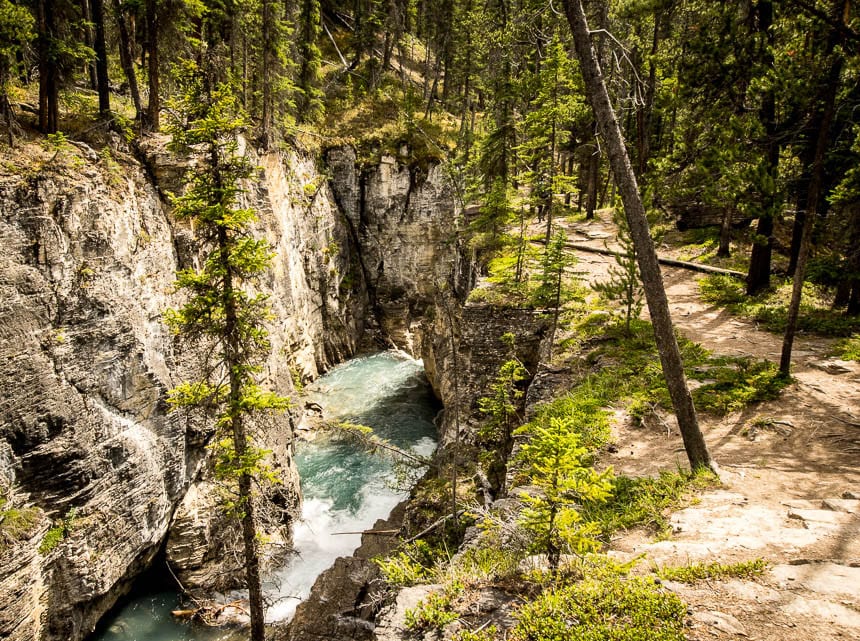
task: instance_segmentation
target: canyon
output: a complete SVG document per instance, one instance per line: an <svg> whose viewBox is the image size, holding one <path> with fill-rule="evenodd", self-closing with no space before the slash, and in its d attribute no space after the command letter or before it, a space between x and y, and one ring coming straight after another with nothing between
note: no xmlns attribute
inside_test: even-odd
<svg viewBox="0 0 860 641"><path fill-rule="evenodd" d="M167 151L164 137L152 136L132 149L116 136L98 153L85 143L70 143L55 151L31 144L19 155L22 171L0 174L0 241L6 249L0 259L0 324L3 408L0 417L0 486L7 504L28 515L27 525L17 537L0 542L0 636L14 641L83 639L162 549L185 587L229 588L236 569L223 565L236 541L215 497L206 447L213 430L198 418L169 410L165 393L193 372L200 358L170 335L162 320L164 311L178 302L173 285L176 272L200 259L192 228L171 218L170 193L180 193L184 173L194 166L194 158L178 158ZM261 154L245 149L258 166L257 177L244 186L246 203L258 212L257 233L268 240L276 255L271 272L258 287L270 297L272 354L265 366L265 379L275 391L286 394L355 353L395 346L425 360L432 384L443 402L452 403L450 335L459 334L460 304L475 278L470 257L456 235L461 210L454 185L441 166L410 164L406 148L399 157L381 154L373 164L361 164L349 146L329 149L318 159L294 150ZM298 514L300 497L292 450L295 424L304 409L298 405L265 427L264 445L273 451L274 469L283 481L274 500L285 511L283 522L268 533L278 543L266 561L271 565L289 548L290 524ZM476 376L492 369L475 365ZM456 400L469 405L468 393Z"/></svg>

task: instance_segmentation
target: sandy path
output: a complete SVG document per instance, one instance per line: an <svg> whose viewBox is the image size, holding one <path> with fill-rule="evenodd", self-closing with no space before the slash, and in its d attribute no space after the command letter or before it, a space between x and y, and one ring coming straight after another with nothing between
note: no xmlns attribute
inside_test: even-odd
<svg viewBox="0 0 860 641"><path fill-rule="evenodd" d="M697 504L672 515L674 534L668 541L654 542L641 532L628 532L613 542L613 547L623 558L645 553L651 562L681 564L697 560L741 560L763 557L773 565L761 581L714 581L692 586L669 584L690 604L694 613L690 638L796 639L801 640L860 639L860 393L860 364L836 362L829 356L833 340L811 336L798 336L793 354L795 382L777 399L719 418L702 415L701 421L710 449L723 470L724 487L705 493ZM698 273L678 268L663 268L664 280L675 325L688 337L718 354L751 356L778 361L783 337L760 329L755 324L702 301L698 295ZM611 462L620 474L649 474L686 464L686 459L678 431L658 421L640 428L621 420L616 427L618 449ZM569 239L600 247L615 234L613 226L598 222L568 224ZM580 252L578 267L592 281L604 278L612 257ZM776 429L759 429L751 439L747 429L756 418L780 421Z"/></svg>

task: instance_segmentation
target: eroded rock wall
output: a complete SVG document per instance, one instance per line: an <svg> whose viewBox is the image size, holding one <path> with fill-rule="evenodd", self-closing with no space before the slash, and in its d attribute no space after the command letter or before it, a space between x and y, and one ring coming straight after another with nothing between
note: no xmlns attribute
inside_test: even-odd
<svg viewBox="0 0 860 641"><path fill-rule="evenodd" d="M333 195L349 224L350 232L359 248L360 264L368 290L369 299L383 338L418 357L421 353L422 325L432 313L435 302L446 292L468 290L472 276L469 262L458 234L459 217L462 209L454 185L442 165L431 165L427 168L401 163L393 156L383 156L378 164L363 168L357 164L355 151L347 146L328 150L325 161L330 173Z"/></svg>

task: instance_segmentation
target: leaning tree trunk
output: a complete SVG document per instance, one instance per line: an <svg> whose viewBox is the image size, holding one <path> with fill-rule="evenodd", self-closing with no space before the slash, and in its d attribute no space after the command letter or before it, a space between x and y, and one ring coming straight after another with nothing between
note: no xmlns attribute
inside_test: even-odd
<svg viewBox="0 0 860 641"><path fill-rule="evenodd" d="M806 267L810 251L812 232L822 197L825 157L829 143L829 132L835 113L836 99L844 59L837 49L844 39L842 29L850 0L834 0L832 7L832 22L834 26L827 43L826 56L829 62L819 113L819 125L816 134L815 151L807 194L807 211L801 235L796 267L794 274L792 294L781 353L780 372L787 377L790 373L792 348L796 331Z"/></svg>
<svg viewBox="0 0 860 641"><path fill-rule="evenodd" d="M664 375L678 422L691 468L715 467L707 448L699 425L691 394L687 385L679 347L674 332L661 273L635 177L592 43L581 0L563 0L564 10L574 37L575 48L588 96L606 146L611 167L620 191L638 262Z"/></svg>

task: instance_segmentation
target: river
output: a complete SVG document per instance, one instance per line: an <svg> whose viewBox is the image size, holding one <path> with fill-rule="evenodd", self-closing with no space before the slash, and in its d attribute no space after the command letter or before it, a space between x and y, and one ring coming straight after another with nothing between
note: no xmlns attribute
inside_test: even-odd
<svg viewBox="0 0 860 641"><path fill-rule="evenodd" d="M296 456L304 498L302 521L295 526L294 543L296 554L288 565L266 578L266 596L271 603L266 614L268 622L282 621L290 618L299 602L307 596L316 577L340 556L349 555L360 543L360 535L340 533L361 531L387 515L408 494L409 472L404 480L390 456L369 453L356 446L355 442L321 434L312 441L298 443ZM329 421L348 421L372 427L375 435L401 448L428 457L436 447L436 431L433 420L439 408L424 376L422 363L391 351L351 360L335 368L306 388L304 400L320 403ZM143 580L126 602L106 617L91 641L213 641L230 638L231 633L176 621L169 612L179 605L179 594L162 583Z"/></svg>

